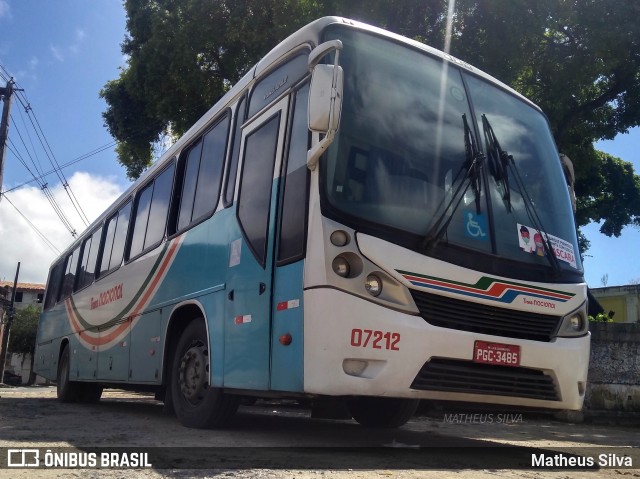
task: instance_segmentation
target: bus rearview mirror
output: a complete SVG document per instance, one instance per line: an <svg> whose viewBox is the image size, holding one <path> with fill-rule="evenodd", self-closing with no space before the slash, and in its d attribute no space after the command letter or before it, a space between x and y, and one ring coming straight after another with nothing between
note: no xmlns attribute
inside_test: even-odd
<svg viewBox="0 0 640 479"><path fill-rule="evenodd" d="M318 46L311 52L309 63L312 74L308 102L308 126L312 132L324 135L324 137L309 150L307 156L307 165L311 170L315 169L318 159L333 141L338 128L342 109L343 87L343 71L339 64L339 51L343 44L339 41L332 41ZM320 59L335 50L334 64L317 64Z"/></svg>
<svg viewBox="0 0 640 479"><path fill-rule="evenodd" d="M320 64L315 66L313 71L310 89L308 110L309 116L309 129L314 132L326 134L331 130L337 130L341 112L343 81L343 72L341 66ZM336 85L333 84L335 72L337 74Z"/></svg>

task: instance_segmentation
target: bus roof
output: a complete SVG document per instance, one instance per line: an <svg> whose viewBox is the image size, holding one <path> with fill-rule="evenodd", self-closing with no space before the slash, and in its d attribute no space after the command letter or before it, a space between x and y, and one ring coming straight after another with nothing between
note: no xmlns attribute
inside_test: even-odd
<svg viewBox="0 0 640 479"><path fill-rule="evenodd" d="M95 226L109 216L143 183L177 154L203 130L204 130L219 113L244 93L247 86L266 73L276 64L293 50L306 44L313 48L321 42L324 30L331 25L338 24L379 35L407 45L454 64L458 67L470 72L507 91L540 111L539 107L504 83L467 63L437 49L419 42L383 29L357 21L337 16L327 16L314 21L301 28L282 41L270 51L255 65L223 96L173 145L133 183L123 192L117 200L84 230L78 237L52 264L56 263L58 259L65 256L93 230Z"/></svg>

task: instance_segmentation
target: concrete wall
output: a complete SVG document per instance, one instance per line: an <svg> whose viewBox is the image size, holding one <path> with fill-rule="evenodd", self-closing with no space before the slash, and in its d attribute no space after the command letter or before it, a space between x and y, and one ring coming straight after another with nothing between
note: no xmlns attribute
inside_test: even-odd
<svg viewBox="0 0 640 479"><path fill-rule="evenodd" d="M592 336L588 383L585 399L585 409L633 412L640 412L640 323L590 323L590 329Z"/></svg>

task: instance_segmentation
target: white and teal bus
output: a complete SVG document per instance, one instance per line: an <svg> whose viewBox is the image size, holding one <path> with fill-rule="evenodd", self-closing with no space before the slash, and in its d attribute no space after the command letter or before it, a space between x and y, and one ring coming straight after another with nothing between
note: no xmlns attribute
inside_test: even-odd
<svg viewBox="0 0 640 479"><path fill-rule="evenodd" d="M585 391L590 343L586 312L586 292L567 180L545 116L535 105L492 77L451 56L407 38L343 18L327 17L313 22L287 38L262 59L52 264L37 338L36 373L55 381L61 401L96 401L105 386L155 391L188 427L217 427L232 417L242 396L344 399L352 416L363 425L393 427L409 420L421 398L573 410L581 408Z"/></svg>

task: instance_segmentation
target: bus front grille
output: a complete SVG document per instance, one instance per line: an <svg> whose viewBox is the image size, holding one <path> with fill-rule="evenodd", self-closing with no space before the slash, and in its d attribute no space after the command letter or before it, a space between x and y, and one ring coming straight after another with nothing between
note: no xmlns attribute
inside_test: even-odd
<svg viewBox="0 0 640 479"><path fill-rule="evenodd" d="M435 326L459 330L505 337L549 342L561 319L559 316L541 314L496 307L478 303L456 299L415 290L411 290L412 296L424 320Z"/></svg>
<svg viewBox="0 0 640 479"><path fill-rule="evenodd" d="M560 400L552 377L534 369L480 364L469 361L438 358L431 358L422 368L411 385L411 389L422 390L518 397L541 400L556 401Z"/></svg>

